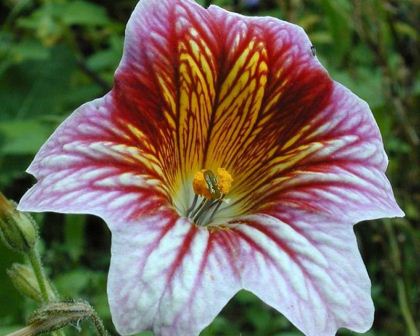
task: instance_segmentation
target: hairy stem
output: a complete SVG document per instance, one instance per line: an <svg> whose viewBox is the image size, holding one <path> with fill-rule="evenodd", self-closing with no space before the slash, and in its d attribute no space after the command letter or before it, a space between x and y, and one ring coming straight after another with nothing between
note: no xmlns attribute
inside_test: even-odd
<svg viewBox="0 0 420 336"><path fill-rule="evenodd" d="M38 251L36 249L32 249L28 254L29 260L31 265L33 269L40 289L42 301L44 303L48 302L50 299L47 289L47 281L42 265Z"/></svg>
<svg viewBox="0 0 420 336"><path fill-rule="evenodd" d="M97 330L99 336L108 336L109 334L107 330L105 328L102 320L92 308L93 311L91 317L92 320Z"/></svg>
<svg viewBox="0 0 420 336"><path fill-rule="evenodd" d="M46 303L50 301L56 297L51 297L47 289L47 285L49 282L47 278L44 270L42 264L38 251L34 248L28 253L28 257L31 265L33 269L40 289L42 302ZM61 330L57 330L50 333L54 336L65 336L65 332Z"/></svg>

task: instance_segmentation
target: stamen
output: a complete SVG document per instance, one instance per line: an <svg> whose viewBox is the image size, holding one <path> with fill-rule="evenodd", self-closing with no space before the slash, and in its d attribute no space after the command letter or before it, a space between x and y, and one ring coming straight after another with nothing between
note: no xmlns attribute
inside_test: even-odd
<svg viewBox="0 0 420 336"><path fill-rule="evenodd" d="M204 198L199 205L193 212L190 217L190 218L194 218L196 215L203 207L207 201L207 200L208 199Z"/></svg>
<svg viewBox="0 0 420 336"><path fill-rule="evenodd" d="M193 180L193 188L195 195L192 204L187 211L186 216L191 219L196 225L205 226L211 222L221 205L226 194L230 191L233 178L227 170L223 168L217 168L217 175L212 171L207 169L201 170L196 173ZM196 207L199 196L202 197L200 204Z"/></svg>
<svg viewBox="0 0 420 336"><path fill-rule="evenodd" d="M186 217L188 217L190 213L195 207L198 199L198 195L196 194L195 194L192 204L188 210L187 209Z"/></svg>
<svg viewBox="0 0 420 336"><path fill-rule="evenodd" d="M212 205L211 201L206 199L204 202L203 206L201 208L196 214L193 219L194 222L197 223L203 214L207 212L207 211Z"/></svg>
<svg viewBox="0 0 420 336"><path fill-rule="evenodd" d="M212 212L208 220L208 222L211 222L215 214L219 208L222 203L222 199L221 198Z"/></svg>
<svg viewBox="0 0 420 336"><path fill-rule="evenodd" d="M217 171L217 175L219 190L220 188L221 193L225 194L225 195L230 191L233 180L232 176L231 175L226 169L222 168L218 168Z"/></svg>

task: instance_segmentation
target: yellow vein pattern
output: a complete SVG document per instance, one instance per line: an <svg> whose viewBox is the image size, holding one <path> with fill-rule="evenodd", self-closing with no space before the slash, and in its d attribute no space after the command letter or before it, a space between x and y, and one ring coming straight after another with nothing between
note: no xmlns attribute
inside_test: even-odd
<svg viewBox="0 0 420 336"><path fill-rule="evenodd" d="M253 132L261 107L267 81L267 53L264 44L255 40L250 41L237 58L233 66L227 75L220 88L218 105L215 107L214 126L208 151L206 166L220 166L229 168L235 157L242 154L245 147L255 139L256 133Z"/></svg>
<svg viewBox="0 0 420 336"><path fill-rule="evenodd" d="M179 88L178 129L178 145L181 168L181 171L188 172L193 172L201 168L200 164L202 161L205 149L205 144L208 134L209 124L215 98L215 87L216 69L209 48L204 40L199 37L198 33L194 28L190 28L183 40L178 44L179 60Z"/></svg>
<svg viewBox="0 0 420 336"><path fill-rule="evenodd" d="M211 15L190 3L177 1L170 11L164 4L154 7L161 17L158 23L148 18L134 32L139 36L133 45L147 42L149 47L138 56L130 48L127 53L130 60L123 64L136 64L132 71L125 69L117 75L117 81L121 86L120 106L132 104L122 112L131 133L138 138L139 145L148 155L155 156L160 164L155 164L158 176L164 171L164 181L177 209L187 209L192 200L191 180L196 171L203 169L216 169L221 166L231 172L235 180L231 194L233 199L242 200L245 196L251 204L255 198L250 191L262 183L269 184L279 170L275 167L285 156L287 145L292 150L301 137L310 115L308 111L316 112L314 101L322 89L315 90L307 85L326 78L316 67L308 69L311 55L293 45L299 36L289 35L287 27L252 24L247 20L229 16L220 9L209 9ZM309 76L301 69L307 69ZM227 32L223 37L221 31Z"/></svg>

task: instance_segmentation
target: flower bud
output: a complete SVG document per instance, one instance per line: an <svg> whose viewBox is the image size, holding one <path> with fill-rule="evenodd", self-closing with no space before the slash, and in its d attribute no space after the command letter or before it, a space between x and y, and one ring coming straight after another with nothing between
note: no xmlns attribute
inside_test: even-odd
<svg viewBox="0 0 420 336"><path fill-rule="evenodd" d="M32 316L29 321L30 324L34 324L45 327L44 332L56 330L65 326L71 323L79 321L86 318L90 318L94 312L92 307L88 303L81 301L70 301L68 302L50 302L35 312Z"/></svg>
<svg viewBox="0 0 420 336"><path fill-rule="evenodd" d="M23 295L32 299L37 302L42 303L42 297L38 282L36 278L35 274L32 268L26 265L15 263L6 271L16 289ZM56 294L48 282L47 285L48 298L55 298Z"/></svg>
<svg viewBox="0 0 420 336"><path fill-rule="evenodd" d="M34 246L38 237L36 223L29 214L17 211L15 203L5 198L3 194L0 193L0 238L1 236L7 246L19 252L29 252Z"/></svg>
<svg viewBox="0 0 420 336"><path fill-rule="evenodd" d="M39 286L34 273L32 269L28 266L16 263L14 263L11 268L7 269L7 273L16 289L23 295L32 299L37 302L42 302L41 292L40 291Z"/></svg>
<svg viewBox="0 0 420 336"><path fill-rule="evenodd" d="M26 327L8 335L9 336L33 336L54 331L73 323L77 323L77 322L87 318L91 318L95 314L93 308L88 303L75 301L68 302L51 302L42 307L33 314L29 321L29 325Z"/></svg>

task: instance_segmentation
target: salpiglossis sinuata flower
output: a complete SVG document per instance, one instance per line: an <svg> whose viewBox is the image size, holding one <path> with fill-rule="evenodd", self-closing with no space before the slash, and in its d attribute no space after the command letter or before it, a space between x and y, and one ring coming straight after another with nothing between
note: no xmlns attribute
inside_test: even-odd
<svg viewBox="0 0 420 336"><path fill-rule="evenodd" d="M404 215L396 203L385 173L387 161L379 131L368 105L344 87L332 80L313 54L310 41L302 29L292 24L272 18L249 18L212 6L206 9L189 0L141 0L127 24L123 58L117 70L113 89L103 97L81 106L59 127L39 152L28 170L39 182L21 199L20 210L94 214L103 218L112 232L112 256L108 282L109 301L114 322L119 332L126 335L150 328L157 335L196 335L209 324L231 297L242 288L250 291L283 314L306 335L323 336L333 335L340 326L361 332L371 327L373 312L369 279L358 250L352 226L361 220Z"/></svg>

